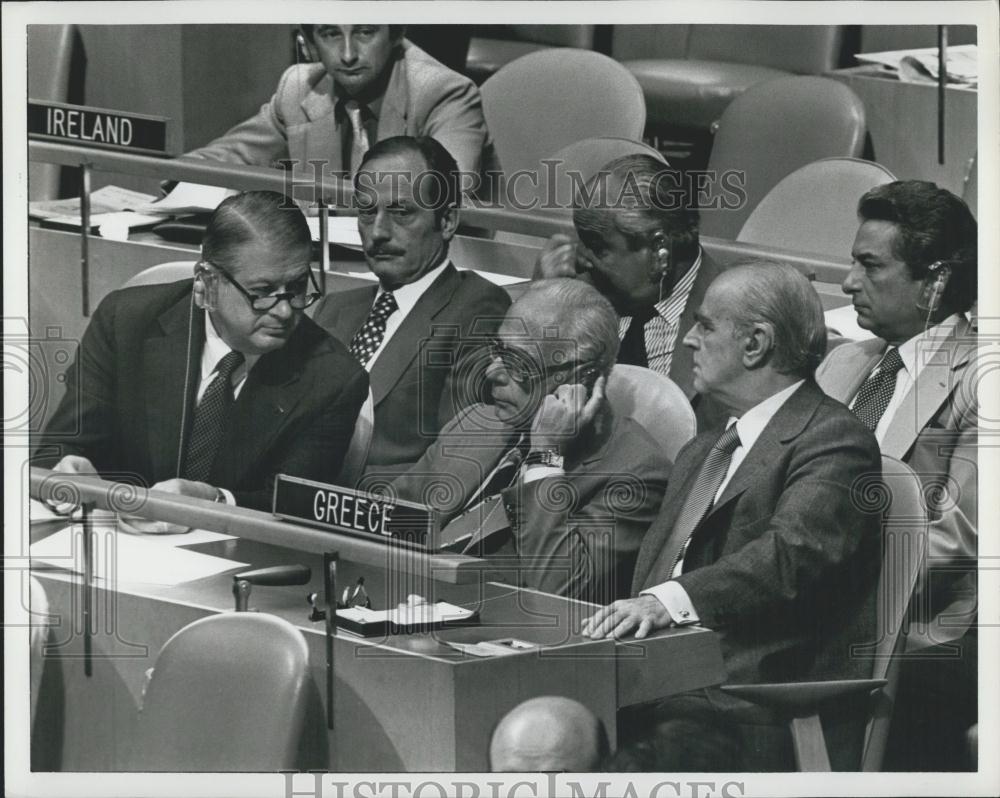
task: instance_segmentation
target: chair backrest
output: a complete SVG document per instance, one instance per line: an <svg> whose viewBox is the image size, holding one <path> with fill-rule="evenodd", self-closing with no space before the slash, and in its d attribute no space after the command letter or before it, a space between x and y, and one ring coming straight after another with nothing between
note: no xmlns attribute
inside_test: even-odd
<svg viewBox="0 0 1000 798"><path fill-rule="evenodd" d="M964 181L962 197L969 207L973 214L978 219L978 153L971 158L969 165Z"/></svg>
<svg viewBox="0 0 1000 798"><path fill-rule="evenodd" d="M686 57L690 59L743 63L769 67L802 74L819 74L838 68L844 34L844 26L796 25L693 25Z"/></svg>
<svg viewBox="0 0 1000 798"><path fill-rule="evenodd" d="M171 261L152 266L134 275L125 282L122 287L127 288L139 286L174 282L193 276L196 261Z"/></svg>
<svg viewBox="0 0 1000 798"><path fill-rule="evenodd" d="M743 196L735 208L703 209L701 216L701 234L732 240L736 237L750 213L780 180L803 165L828 157L844 156L855 157L861 155L866 131L864 106L855 93L846 85L828 78L805 76L779 78L753 86L728 105L719 123L707 168L722 177L726 173L744 173Z"/></svg>
<svg viewBox="0 0 1000 798"><path fill-rule="evenodd" d="M227 613L197 620L170 637L158 656L139 717L129 770L164 771L270 771L295 768L300 739L305 722L309 680L308 650L304 637L294 626L279 617L261 613Z"/></svg>
<svg viewBox="0 0 1000 798"><path fill-rule="evenodd" d="M696 434L696 418L690 403L683 391L669 378L649 369L632 365L615 364L606 385L606 396L615 415L631 417L653 437L672 461L681 447Z"/></svg>
<svg viewBox="0 0 1000 798"><path fill-rule="evenodd" d="M541 196L553 200L561 209L565 209L571 214L575 183L569 173L578 173L576 180L585 183L609 163L618 158L629 155L648 155L667 165L666 159L658 150L640 141L619 137L595 137L580 140L567 145L547 159L556 162L554 186L549 184L547 170L540 170Z"/></svg>
<svg viewBox="0 0 1000 798"><path fill-rule="evenodd" d="M516 24L504 26L514 40L576 48L589 49L593 47L594 35L594 25L543 25Z"/></svg>
<svg viewBox="0 0 1000 798"><path fill-rule="evenodd" d="M540 161L569 144L584 138L603 136L619 136L632 139L641 139L645 122L645 104L641 88L630 72L617 61L596 52L572 48L553 48L528 54L509 63L482 84L481 91L484 114L503 170L508 176L521 169L534 170Z"/></svg>
<svg viewBox="0 0 1000 798"><path fill-rule="evenodd" d="M882 479L878 485L872 484L866 499L883 504L883 560L877 596L876 642L851 653L873 658L873 679L885 679L889 682L875 697L875 705L867 728L861 769L865 771L879 771L884 756L899 675L900 658L905 644L905 619L921 568L927 554L928 526L925 501L920 479L906 464L888 455L882 455Z"/></svg>
<svg viewBox="0 0 1000 798"><path fill-rule="evenodd" d="M737 236L737 241L843 258L849 253L858 227L856 208L860 197L871 188L894 181L896 177L885 168L872 162L854 158L827 158L803 166L780 180L753 210Z"/></svg>
<svg viewBox="0 0 1000 798"><path fill-rule="evenodd" d="M688 42L692 33L693 25L679 24L649 25L645 24L613 25L611 44L611 55L619 61L646 59L684 59L687 54Z"/></svg>

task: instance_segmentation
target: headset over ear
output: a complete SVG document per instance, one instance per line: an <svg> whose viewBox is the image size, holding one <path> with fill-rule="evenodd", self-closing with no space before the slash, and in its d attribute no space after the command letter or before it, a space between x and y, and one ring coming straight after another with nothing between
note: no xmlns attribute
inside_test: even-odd
<svg viewBox="0 0 1000 798"><path fill-rule="evenodd" d="M315 62L319 60L318 55L304 32L300 30L296 34L295 38L297 54L302 60L309 62Z"/></svg>
<svg viewBox="0 0 1000 798"><path fill-rule="evenodd" d="M196 265L192 297L196 305L206 310L213 311L217 305L218 297L218 286L219 274L210 271L203 263Z"/></svg>
<svg viewBox="0 0 1000 798"><path fill-rule="evenodd" d="M947 261L939 260L929 265L916 303L918 308L927 312L929 316L940 309L944 293L951 275L951 264Z"/></svg>
<svg viewBox="0 0 1000 798"><path fill-rule="evenodd" d="M650 247L653 254L650 275L653 280L662 284L665 280L671 276L673 266L670 248L666 236L661 232L656 232L651 236Z"/></svg>

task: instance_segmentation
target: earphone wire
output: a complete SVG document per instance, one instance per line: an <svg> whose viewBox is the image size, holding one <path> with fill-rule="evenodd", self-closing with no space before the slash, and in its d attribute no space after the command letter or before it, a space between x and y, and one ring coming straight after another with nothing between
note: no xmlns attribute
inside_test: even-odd
<svg viewBox="0 0 1000 798"><path fill-rule="evenodd" d="M184 452L185 431L188 408L188 397L192 365L191 361L192 357L195 302L193 287L189 309L189 317L185 364L185 376L182 397L182 409L178 445L176 470L178 478L181 478Z"/></svg>

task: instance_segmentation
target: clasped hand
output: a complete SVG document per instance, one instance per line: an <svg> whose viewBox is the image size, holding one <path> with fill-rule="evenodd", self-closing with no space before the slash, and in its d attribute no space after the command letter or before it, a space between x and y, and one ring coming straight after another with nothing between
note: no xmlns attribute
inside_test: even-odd
<svg viewBox="0 0 1000 798"><path fill-rule="evenodd" d="M576 438L594 418L603 402L606 378L602 375L596 381L589 397L586 386L579 384L567 384L559 386L554 393L545 396L533 419L531 431L531 445L533 449L560 449L568 442Z"/></svg>

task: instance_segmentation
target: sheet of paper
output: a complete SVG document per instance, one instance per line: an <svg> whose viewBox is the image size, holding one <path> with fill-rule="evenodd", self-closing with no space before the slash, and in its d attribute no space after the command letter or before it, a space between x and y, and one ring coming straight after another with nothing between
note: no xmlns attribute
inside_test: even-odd
<svg viewBox="0 0 1000 798"><path fill-rule="evenodd" d="M237 562L160 543L153 539L117 533L113 526L94 527L95 537L93 548L94 576L100 580L122 583L173 586L246 567L247 563ZM83 531L81 525L72 525L30 546L30 556L33 564L43 564L79 573L83 573Z"/></svg>
<svg viewBox="0 0 1000 798"><path fill-rule="evenodd" d="M361 251L362 243L357 224L357 218L353 216L336 216L330 215L328 219L328 238L329 242L348 248ZM320 238L320 218L310 216L307 220L313 241L318 242Z"/></svg>
<svg viewBox="0 0 1000 798"><path fill-rule="evenodd" d="M860 341L875 337L873 333L858 326L857 321L857 314L852 304L828 310L824 313L825 323L828 329L852 341Z"/></svg>
<svg viewBox="0 0 1000 798"><path fill-rule="evenodd" d="M185 547L234 539L236 536L226 534L203 529L191 529L186 532L175 534L163 534L151 535L143 539L156 544L170 546L180 546ZM126 534L139 534L126 528L123 524L119 523L119 531Z"/></svg>
<svg viewBox="0 0 1000 798"><path fill-rule="evenodd" d="M92 192L90 196L90 208L92 216L134 209L146 205L155 199L155 195L147 194L109 185ZM79 224L80 204L79 197L47 201L29 202L29 216L42 219L56 219L60 217L74 217L72 223Z"/></svg>
<svg viewBox="0 0 1000 798"><path fill-rule="evenodd" d="M211 212L226 198L239 192L223 187L209 186L186 182L179 182L170 193L160 199L135 208L139 213L148 213L174 215Z"/></svg>
<svg viewBox="0 0 1000 798"><path fill-rule="evenodd" d="M67 522L71 520L79 520L83 511L78 507L73 508L71 515L57 513L44 503L30 498L29 503L29 519L31 523L47 523L55 521ZM114 522L115 514L109 511L99 510L93 510L91 517L94 523L101 524L109 524Z"/></svg>
<svg viewBox="0 0 1000 798"><path fill-rule="evenodd" d="M877 64L898 72L904 59L914 65L918 65L925 70L930 78L936 80L938 73L938 47L856 54L859 62ZM947 63L947 73L949 80L961 83L976 84L978 79L978 50L975 44L949 46L946 51ZM906 73L913 75L912 71Z"/></svg>

